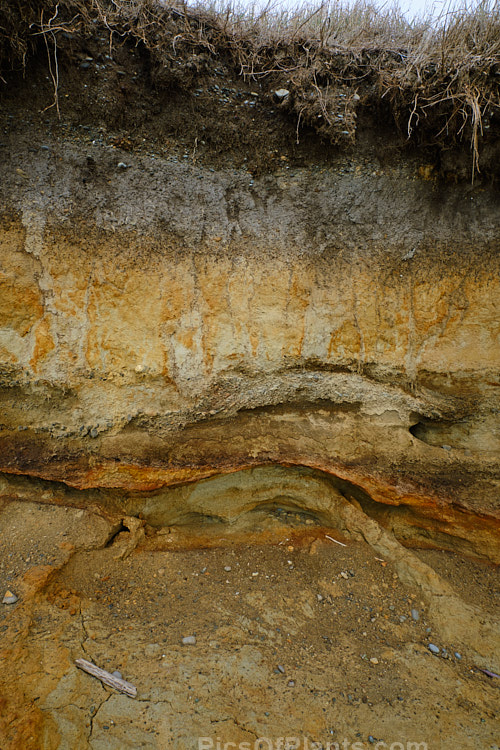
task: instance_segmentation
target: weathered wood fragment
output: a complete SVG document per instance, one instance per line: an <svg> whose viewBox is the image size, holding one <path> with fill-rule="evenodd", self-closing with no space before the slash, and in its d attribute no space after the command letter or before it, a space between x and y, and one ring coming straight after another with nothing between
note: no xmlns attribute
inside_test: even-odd
<svg viewBox="0 0 500 750"><path fill-rule="evenodd" d="M122 679L117 677L106 671L98 667L92 663L84 659L80 658L80 659L75 660L75 664L84 671L95 677L105 684L130 697L135 698L137 694L137 688L132 684Z"/></svg>

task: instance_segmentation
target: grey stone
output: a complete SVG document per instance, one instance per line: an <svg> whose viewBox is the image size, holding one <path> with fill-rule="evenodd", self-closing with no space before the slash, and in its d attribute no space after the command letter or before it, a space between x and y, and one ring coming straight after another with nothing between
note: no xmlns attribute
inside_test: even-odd
<svg viewBox="0 0 500 750"><path fill-rule="evenodd" d="M13 604L17 602L19 597L9 590L7 590L3 598L2 603L5 604Z"/></svg>
<svg viewBox="0 0 500 750"><path fill-rule="evenodd" d="M196 637L194 636L187 636L182 638L182 644L185 645L195 645L196 643Z"/></svg>
<svg viewBox="0 0 500 750"><path fill-rule="evenodd" d="M461 660L462 658L460 653L458 652L454 652L454 655L457 660Z"/></svg>
<svg viewBox="0 0 500 750"><path fill-rule="evenodd" d="M420 617L419 611L416 609L412 609L411 612L411 616L414 621L419 621Z"/></svg>
<svg viewBox="0 0 500 750"><path fill-rule="evenodd" d="M275 97L280 101L284 101L289 95L289 90L282 88L275 91Z"/></svg>
<svg viewBox="0 0 500 750"><path fill-rule="evenodd" d="M120 671L116 670L112 672L112 676L113 676L119 679L123 679L122 674Z"/></svg>
<svg viewBox="0 0 500 750"><path fill-rule="evenodd" d="M428 648L432 653L437 655L438 654L440 653L440 649L435 645L431 643L429 645L428 643Z"/></svg>

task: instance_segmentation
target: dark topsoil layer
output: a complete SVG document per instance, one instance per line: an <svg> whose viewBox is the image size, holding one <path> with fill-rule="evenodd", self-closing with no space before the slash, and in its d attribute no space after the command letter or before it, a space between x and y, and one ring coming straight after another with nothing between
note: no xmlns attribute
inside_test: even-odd
<svg viewBox="0 0 500 750"><path fill-rule="evenodd" d="M475 55L469 65L442 69L430 59L412 76L403 50L322 48L313 40L298 40L267 46L232 36L213 20L149 3L137 3L135 17L120 10L104 23L103 4L78 4L70 0L58 4L55 20L53 2L8 0L0 11L0 135L21 129L30 132L35 146L47 135L64 138L78 135L110 144L124 151L143 151L161 156L173 152L213 167L244 166L254 175L270 172L287 162L290 167L329 163L352 154L383 166L407 157L419 161L423 177L431 179L496 181L500 173L500 57ZM288 95L276 94L282 88Z"/></svg>

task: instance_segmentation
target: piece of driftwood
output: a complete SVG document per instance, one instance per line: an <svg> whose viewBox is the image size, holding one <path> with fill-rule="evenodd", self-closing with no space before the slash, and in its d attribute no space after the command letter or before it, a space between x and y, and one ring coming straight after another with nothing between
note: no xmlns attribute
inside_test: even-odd
<svg viewBox="0 0 500 750"><path fill-rule="evenodd" d="M343 547L347 547L347 545L346 544L339 541L328 535L325 535L325 539L326 538L335 543Z"/></svg>
<svg viewBox="0 0 500 750"><path fill-rule="evenodd" d="M84 659L80 658L80 659L75 660L75 664L84 671L95 677L105 684L130 697L135 698L137 693L137 688L132 684L122 679L112 675L112 674L98 667L92 663Z"/></svg>

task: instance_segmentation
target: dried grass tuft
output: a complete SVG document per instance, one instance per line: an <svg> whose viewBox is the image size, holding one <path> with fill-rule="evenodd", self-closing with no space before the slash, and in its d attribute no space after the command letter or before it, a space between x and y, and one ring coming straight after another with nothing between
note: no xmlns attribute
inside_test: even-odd
<svg viewBox="0 0 500 750"><path fill-rule="evenodd" d="M141 46L150 53L152 76L157 86L188 86L216 60L222 60L242 77L266 82L269 89L284 87L290 92L281 105L297 117L297 133L305 122L336 144L354 142L358 107L385 107L408 140L441 144L467 139L472 151L472 173L479 171L479 150L483 136L500 113L500 5L497 0L481 0L472 8L447 10L437 21L424 18L408 21L397 7L387 5L382 11L364 0L357 0L353 5L327 1L319 5L303 5L294 10L269 5L262 10L240 6L230 0L218 0L190 5L183 2L163 3L157 0L4 0L0 8L0 74L25 64L30 54L35 54L42 41L54 87L54 107L58 109L57 94L58 85L57 38L62 31L95 35L97 28L107 30L110 46L127 43Z"/></svg>

